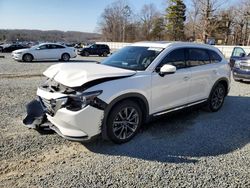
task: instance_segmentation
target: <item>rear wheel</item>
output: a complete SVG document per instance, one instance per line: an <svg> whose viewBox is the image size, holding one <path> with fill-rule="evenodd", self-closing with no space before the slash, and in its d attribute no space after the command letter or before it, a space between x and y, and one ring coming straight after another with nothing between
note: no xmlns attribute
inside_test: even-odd
<svg viewBox="0 0 250 188"><path fill-rule="evenodd" d="M65 61L66 62L70 60L70 55L66 53L64 53L64 55L63 53L61 57L62 61Z"/></svg>
<svg viewBox="0 0 250 188"><path fill-rule="evenodd" d="M107 130L108 136L114 143L118 143L119 144L127 142L133 138L135 136L139 129L142 122L142 113L140 107L134 102L130 100L126 100L121 103L117 104L111 111L108 118L107 125Z"/></svg>
<svg viewBox="0 0 250 188"><path fill-rule="evenodd" d="M107 57L108 53L107 52L103 52L103 56L106 57Z"/></svg>
<svg viewBox="0 0 250 188"><path fill-rule="evenodd" d="M23 57L23 61L26 62L31 62L33 60L33 56L30 54L24 54Z"/></svg>
<svg viewBox="0 0 250 188"><path fill-rule="evenodd" d="M86 50L84 53L84 56L89 56L89 54Z"/></svg>
<svg viewBox="0 0 250 188"><path fill-rule="evenodd" d="M212 90L209 98L208 101L207 107L209 111L215 112L219 110L222 106L224 102L224 99L226 95L226 90L225 86L221 83L218 83Z"/></svg>

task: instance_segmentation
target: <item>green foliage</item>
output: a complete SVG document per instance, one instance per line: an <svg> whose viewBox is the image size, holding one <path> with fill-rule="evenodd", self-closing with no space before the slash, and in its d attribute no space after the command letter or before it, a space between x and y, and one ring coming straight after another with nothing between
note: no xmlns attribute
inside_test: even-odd
<svg viewBox="0 0 250 188"><path fill-rule="evenodd" d="M167 22L166 27L170 40L184 40L184 23L186 19L185 13L186 11L186 7L183 1L184 0L169 0L169 5L166 9L166 13L165 17Z"/></svg>
<svg viewBox="0 0 250 188"><path fill-rule="evenodd" d="M164 36L163 35L164 29L165 31L164 19L163 17L160 17L156 18L153 22L153 28L151 34L151 38L154 39L158 40L162 40Z"/></svg>

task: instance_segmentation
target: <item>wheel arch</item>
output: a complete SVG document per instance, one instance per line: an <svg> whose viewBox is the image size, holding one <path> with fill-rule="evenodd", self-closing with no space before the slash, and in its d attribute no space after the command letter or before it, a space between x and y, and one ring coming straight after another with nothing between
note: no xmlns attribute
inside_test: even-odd
<svg viewBox="0 0 250 188"><path fill-rule="evenodd" d="M105 110L104 115L103 121L102 124L102 136L104 139L108 139L107 132L107 123L106 123L109 116L111 110L119 103L125 100L130 100L138 104L142 111L142 117L143 115L142 123L147 122L149 119L149 105L148 101L145 96L139 93L126 93L112 100L108 105Z"/></svg>
<svg viewBox="0 0 250 188"><path fill-rule="evenodd" d="M68 56L71 57L71 56L69 52L63 52L61 55L61 59L64 54L70 55Z"/></svg>
<svg viewBox="0 0 250 188"><path fill-rule="evenodd" d="M230 87L229 88L230 84L230 81L227 79L229 78L223 77L219 79L214 83L212 89L211 87L209 98L210 96L212 91L216 86L217 85L220 83L223 84L224 88L225 86L226 92L226 96L228 94Z"/></svg>

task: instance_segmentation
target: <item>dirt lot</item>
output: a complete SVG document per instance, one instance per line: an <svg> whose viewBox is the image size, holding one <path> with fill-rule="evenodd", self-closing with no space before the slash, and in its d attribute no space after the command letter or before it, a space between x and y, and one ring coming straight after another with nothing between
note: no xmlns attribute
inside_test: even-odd
<svg viewBox="0 0 250 188"><path fill-rule="evenodd" d="M72 142L65 140L56 134L42 135L33 130L28 129L22 126L22 120L25 115L25 104L34 98L37 86L43 81L42 72L49 66L58 62L43 62L21 63L11 60L9 54L3 54L7 57L0 59L0 110L1 114L0 119L0 187L123 187L244 187L250 187L250 83L232 82L231 90L222 109L216 113L210 113L197 109L193 111L187 110L155 121L143 127L141 131L131 142L121 145L115 145L100 138L89 143ZM84 58L80 57L70 63L102 60L98 57L92 57Z"/></svg>

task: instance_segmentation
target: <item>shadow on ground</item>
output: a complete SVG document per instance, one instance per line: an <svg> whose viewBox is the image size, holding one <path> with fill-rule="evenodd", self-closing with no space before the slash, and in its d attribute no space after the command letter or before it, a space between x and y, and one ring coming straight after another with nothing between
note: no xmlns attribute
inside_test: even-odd
<svg viewBox="0 0 250 188"><path fill-rule="evenodd" d="M194 163L198 160L197 157L215 156L229 153L248 144L250 140L250 97L244 97L228 96L223 107L219 112L213 113L205 112L198 109L190 111L190 109L177 113L163 117L143 127L141 132L133 139L129 142L121 145L116 145L110 142L100 139L87 143L82 143L91 151L97 153L114 156L124 156L146 160L177 163Z"/></svg>

